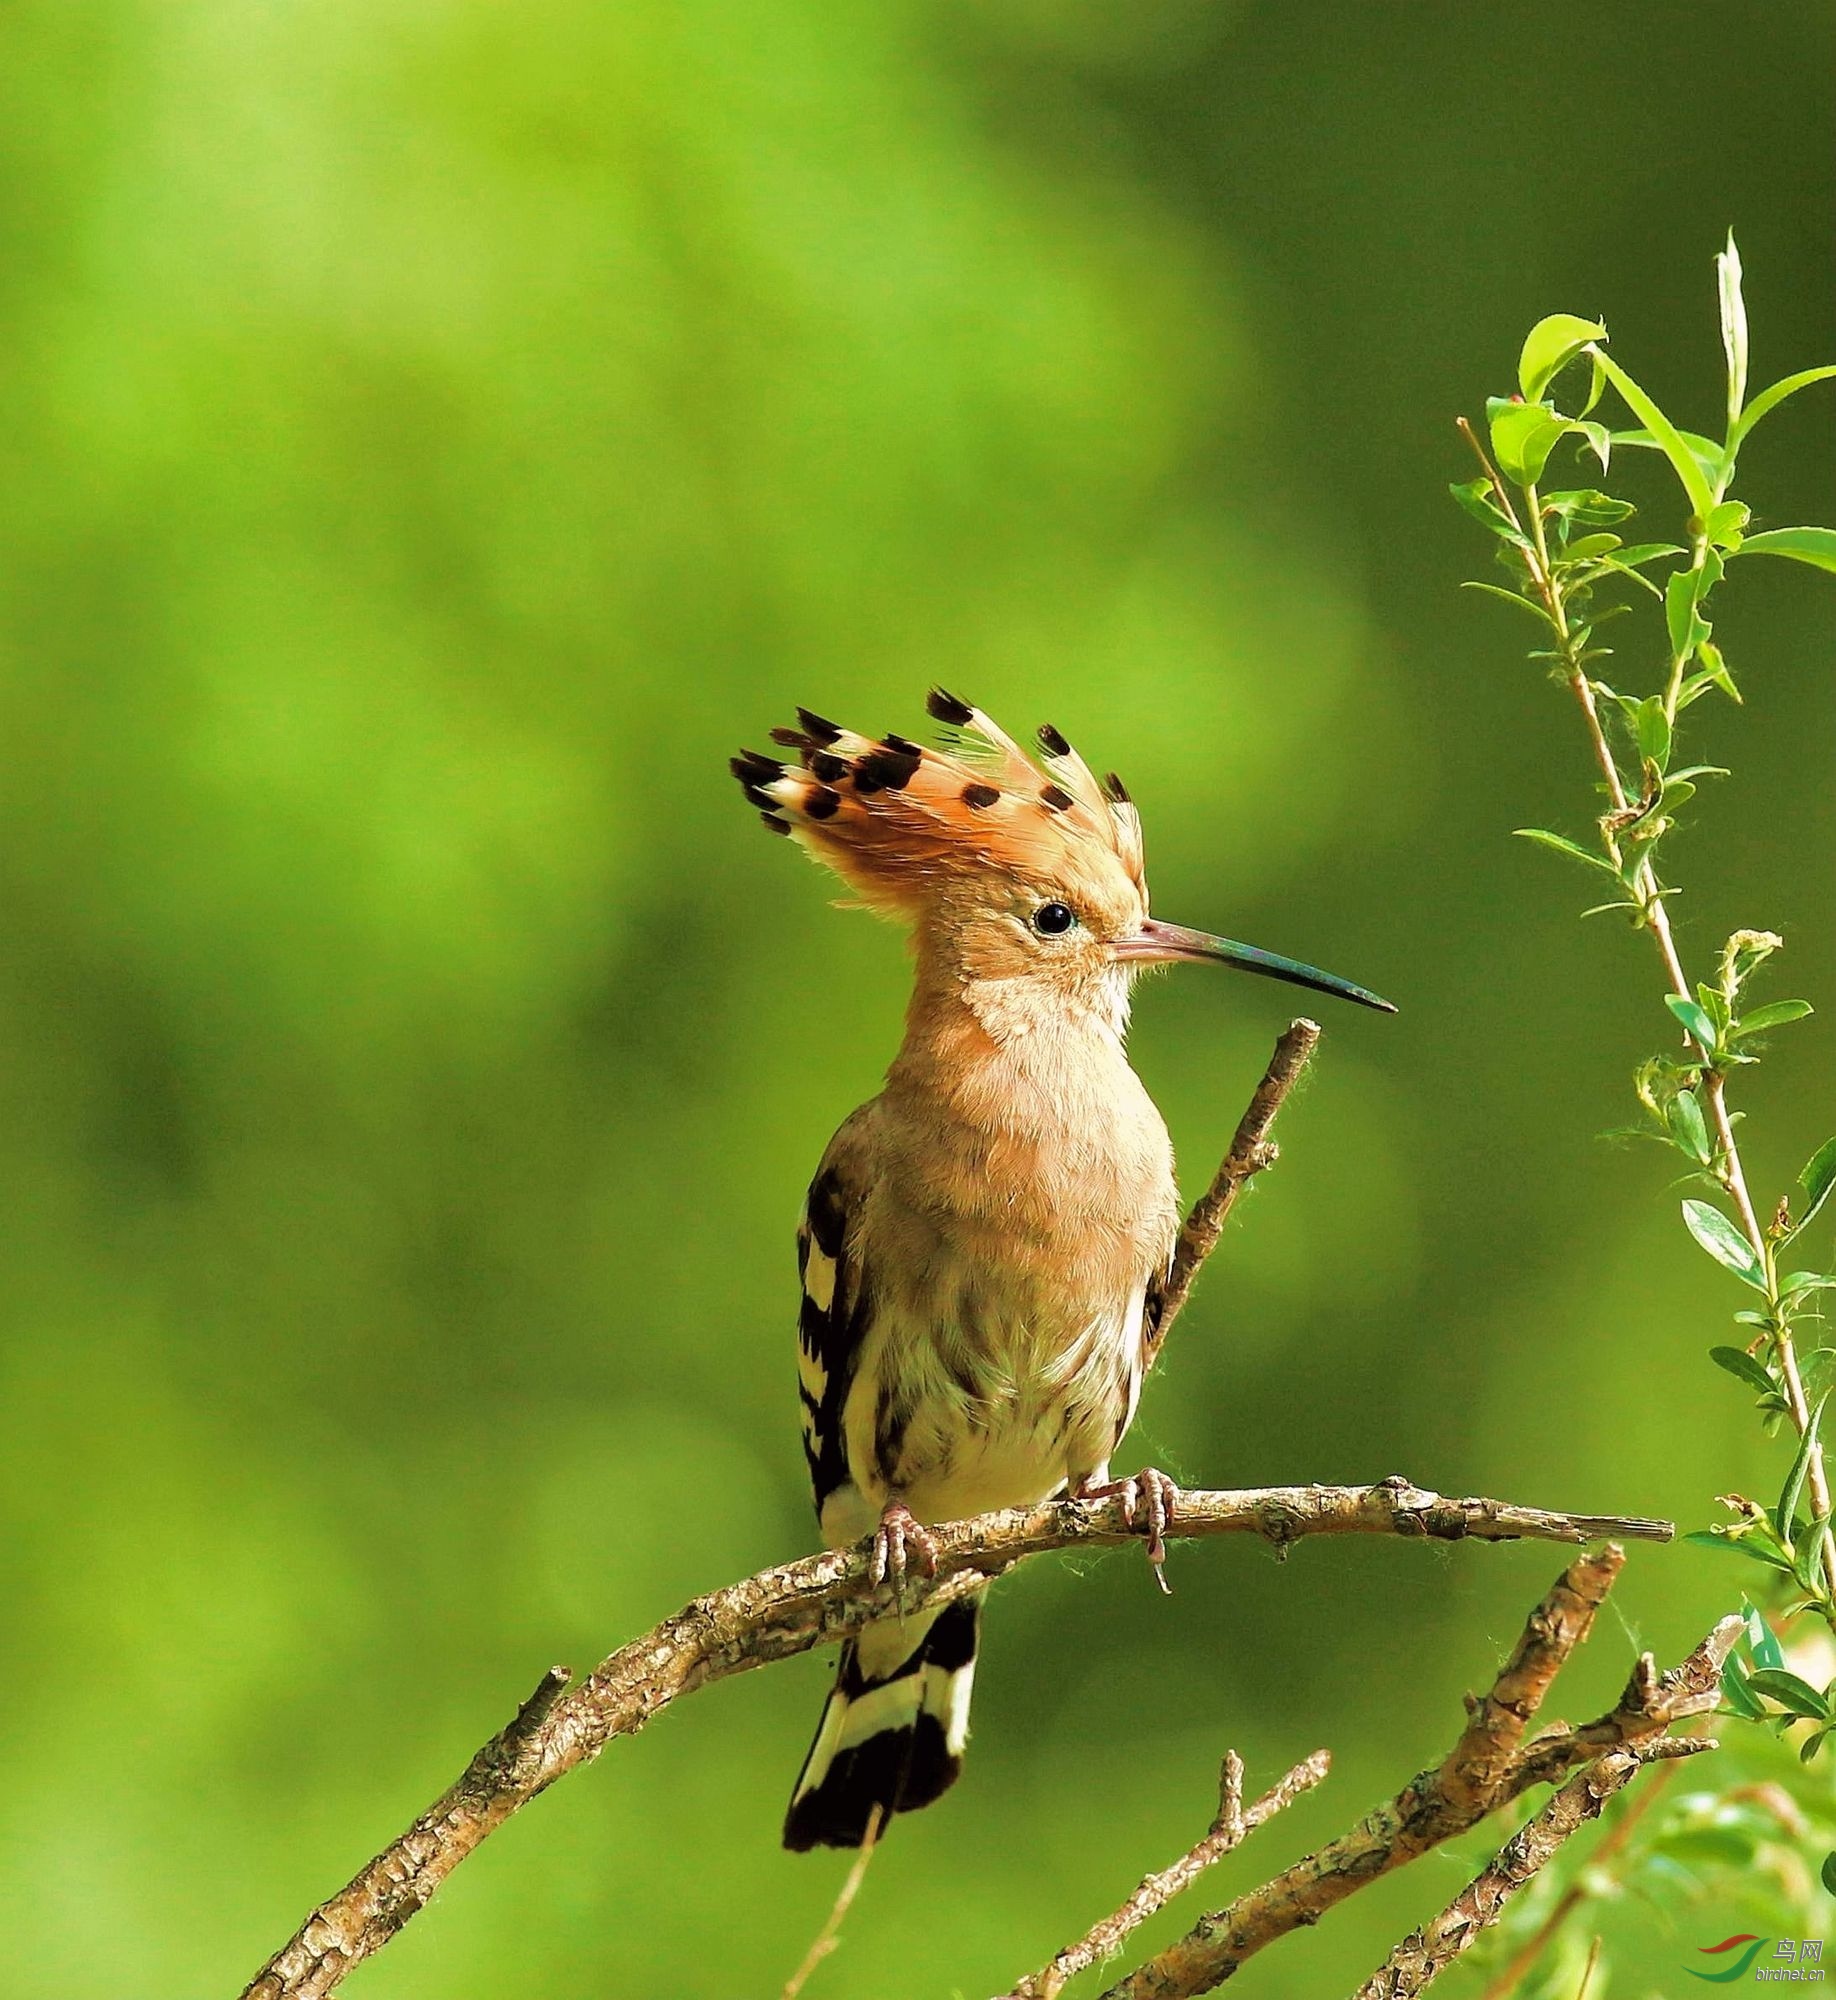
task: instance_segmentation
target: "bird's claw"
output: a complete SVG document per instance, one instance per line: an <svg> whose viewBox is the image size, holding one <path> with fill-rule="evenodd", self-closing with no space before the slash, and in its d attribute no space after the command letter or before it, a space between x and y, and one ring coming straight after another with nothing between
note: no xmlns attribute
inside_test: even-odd
<svg viewBox="0 0 1836 2000"><path fill-rule="evenodd" d="M926 1577L936 1576L938 1564L935 1540L900 1501L887 1504L873 1538L869 1575L872 1586L878 1588L890 1579L896 1599L904 1601L909 1564L913 1559Z"/></svg>
<svg viewBox="0 0 1836 2000"><path fill-rule="evenodd" d="M1138 1475L1079 1488L1073 1497L1083 1500L1120 1497L1125 1522L1132 1529L1141 1526L1144 1514L1147 1534L1146 1551L1156 1581L1163 1593L1171 1594L1164 1570L1167 1555L1166 1535L1176 1516L1179 1489L1169 1477L1154 1467L1145 1467Z"/></svg>

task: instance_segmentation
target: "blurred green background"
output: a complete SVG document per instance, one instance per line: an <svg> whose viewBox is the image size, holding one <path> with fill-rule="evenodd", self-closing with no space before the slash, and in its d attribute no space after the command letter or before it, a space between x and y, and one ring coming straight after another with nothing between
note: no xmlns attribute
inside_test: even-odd
<svg viewBox="0 0 1836 2000"><path fill-rule="evenodd" d="M0 1453L0 1948L7 1992L53 2000L225 1993L450 1778L553 1658L583 1664L693 1595L811 1542L792 1386L793 1218L820 1147L892 1054L905 982L901 947L751 823L722 765L800 700L874 730L918 728L927 683L958 685L1017 729L1051 718L1142 800L1158 911L1326 963L1399 999L1400 1020L1334 1012L1316 1078L1149 1390L1129 1451L1199 1484L1409 1475L1443 1489L1706 1521L1714 1492L1775 1486L1784 1460L1703 1355L1736 1299L1680 1231L1664 1156L1599 1144L1665 1025L1648 948L1576 915L1588 885L1509 829L1586 824L1588 771L1570 708L1521 661L1518 621L1454 587L1487 556L1444 488L1469 473L1451 419L1508 383L1522 331L1546 310L1604 313L1622 358L1687 422L1719 410L1711 257L1731 222L1747 261L1758 381L1836 354L1831 9L1782 3L1748 19L1637 0L1549 29L1503 7L832 0L826 5L27 5L0 28L0 658L5 1452ZM1137 1554L1030 1568L996 1593L967 1779L945 1807L899 1824L812 1996L974 1996L1005 1988L1203 1827L1226 1744L1262 1779L1325 1742L1335 1777L1212 1879L1213 1902L1340 1826L1435 1755L1560 1559L1551 1549L1225 1545L1179 1550L1163 1603ZM829 1905L842 1863L780 1854L776 1827L829 1670L814 1658L705 1693L513 1822L351 1990L393 1996L776 1993ZM1836 1003L1829 580L1779 564L1730 585L1717 623L1750 705L1694 710L1735 772L1677 851L1684 942L1700 959L1736 921L1787 930L1786 991ZM1135 1046L1196 1185L1215 1160L1292 995L1194 971L1143 993ZM1246 1996L1339 1992L1469 1873L1477 1845L1429 1859L1245 1971ZM1679 1548L1638 1551L1561 1712L1616 1691L1637 1642L1673 1658L1729 1600L1730 1571ZM1747 1143L1770 1192L1836 1123L1835 1003L1764 1074ZM1744 491L1769 523L1836 519L1831 404L1803 398L1743 458ZM1682 1946L1650 1930L1653 1985Z"/></svg>

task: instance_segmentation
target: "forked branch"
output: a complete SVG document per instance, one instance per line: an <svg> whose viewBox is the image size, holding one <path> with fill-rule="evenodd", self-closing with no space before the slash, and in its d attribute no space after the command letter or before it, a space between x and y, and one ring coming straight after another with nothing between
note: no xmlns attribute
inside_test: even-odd
<svg viewBox="0 0 1836 2000"><path fill-rule="evenodd" d="M1497 1921L1510 1897L1528 1884L1576 1832L1601 1814L1607 1803L1650 1763L1692 1755L1718 1747L1710 1737L1666 1737L1610 1751L1575 1774L1535 1816L1518 1831L1488 1866L1429 1924L1403 1941L1352 2000L1411 2000Z"/></svg>
<svg viewBox="0 0 1836 2000"><path fill-rule="evenodd" d="M1147 1875L1119 1909L1097 1922L1084 1936L1055 1955L1050 1964L1020 1982L1004 2000L1054 2000L1071 1978L1117 1953L1128 1936L1246 1838L1249 1833L1323 1780L1330 1768L1330 1756L1322 1749L1291 1769L1277 1784L1246 1810L1242 1801L1243 1765L1235 1750L1228 1752L1220 1774L1220 1809L1206 1835L1167 1869Z"/></svg>
<svg viewBox="0 0 1836 2000"><path fill-rule="evenodd" d="M1467 1726L1448 1756L1334 1840L1212 1915L1108 1991L1102 2000L1187 2000L1228 1980L1249 1957L1284 1935L1313 1923L1346 1897L1440 1843L1464 1834L1493 1812L1538 1784L1555 1783L1624 1749L1647 1753L1674 1723L1711 1711L1719 1699L1720 1671L1742 1628L1738 1617L1725 1620L1674 1671L1660 1677L1649 1654L1641 1657L1615 1709L1576 1730L1555 1726L1532 1738L1526 1733L1557 1670L1585 1636L1624 1559L1617 1548L1578 1557L1532 1615L1514 1651L1486 1696L1471 1702Z"/></svg>

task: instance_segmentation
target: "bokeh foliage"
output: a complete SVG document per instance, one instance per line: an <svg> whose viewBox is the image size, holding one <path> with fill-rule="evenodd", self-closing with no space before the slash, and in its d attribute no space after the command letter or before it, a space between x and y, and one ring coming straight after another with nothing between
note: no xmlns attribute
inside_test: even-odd
<svg viewBox="0 0 1836 2000"><path fill-rule="evenodd" d="M1151 1388L1133 1442L1178 1475L1215 1483L1388 1474L1548 1504L1699 1515L1705 1491L1765 1490L1773 1453L1697 1360L1721 1315L1669 1221L1661 1160L1598 1145L1656 1005L1510 827L1552 821L1572 797L1572 734L1493 618L1453 589L1469 554L1444 484L1466 474L1450 426L1553 297L1604 313L1669 403L1713 408L1719 355L1700 308L1710 255L1736 225L1769 376L1828 348L1832 22L1807 4L1738 24L1636 2L1603 10L1537 90L1501 61L1520 25L1501 9L920 4L295 8L181 4L12 10L0 44L0 454L0 897L6 1288L0 1936L11 1988L50 2000L231 1990L305 1911L439 1788L552 1657L582 1662L702 1589L808 1542L792 1385L790 1227L809 1167L892 1051L903 960L737 809L722 761L800 699L876 728L911 726L935 677L1020 725L1048 717L1127 778L1146 815L1158 909L1367 978L1406 1013L1332 1019L1317 1078ZM1178 1553L1165 1606L1131 1551L1076 1576L1038 1564L997 1593L965 1786L888 1842L820 1990L886 1999L995 1990L1197 1832L1226 1742L1264 1776L1326 1741L1335 1778L1227 1867L1247 1882L1426 1762L1556 1566L1553 1551L1317 1547L1278 1567L1250 1546ZM776 1851L775 1824L825 1677L813 1661L702 1696L499 1836L354 1990L407 1995L772 1991L827 1908L835 1872ZM1756 918L1787 934L1794 991L1835 991L1830 598L1789 566L1720 626L1745 666L1714 855L1674 914L1706 938ZM1193 973L1142 995L1137 1052L1195 1178L1211 1164L1286 1010L1280 989ZM1338 1991L1460 1880L1478 1851L1430 1860L1246 1973L1246 1995ZM1726 1602L1715 1556L1642 1551L1617 1594L1639 1640L1673 1657ZM1826 1005L1755 1130L1774 1181L1825 1135L1836 1074ZM1836 513L1825 406L1755 441L1751 479L1791 521ZM1634 1638L1606 1626L1567 1704L1616 1687ZM1700 1938L1648 1933L1653 1981L1742 1917L1727 1906Z"/></svg>

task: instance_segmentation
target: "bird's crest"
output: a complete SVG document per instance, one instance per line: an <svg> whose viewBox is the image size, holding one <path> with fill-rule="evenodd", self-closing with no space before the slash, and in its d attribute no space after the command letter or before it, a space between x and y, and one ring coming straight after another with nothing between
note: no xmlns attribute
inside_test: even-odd
<svg viewBox="0 0 1836 2000"><path fill-rule="evenodd" d="M895 733L875 739L846 730L804 708L797 711L800 727L773 729L772 741L795 754L793 761L744 750L730 767L768 828L791 837L832 867L872 906L901 915L949 881L992 868L1028 881L1060 884L1088 876L1113 878L1117 867L1141 891L1143 862L1140 816L1113 772L1101 784L1061 734L1049 725L1037 732L1041 750L1032 758L983 712L936 688L926 707L944 727L945 747L932 750Z"/></svg>

